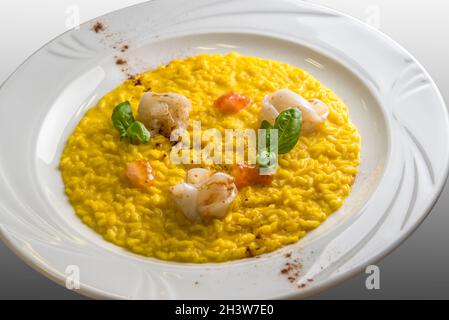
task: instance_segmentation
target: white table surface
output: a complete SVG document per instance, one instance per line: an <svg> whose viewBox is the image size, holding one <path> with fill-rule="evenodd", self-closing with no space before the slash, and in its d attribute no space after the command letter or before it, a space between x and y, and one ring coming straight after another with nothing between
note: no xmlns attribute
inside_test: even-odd
<svg viewBox="0 0 449 320"><path fill-rule="evenodd" d="M366 274L362 274L343 284L329 290L316 297L328 299L362 299L449 298L449 278L446 273L449 268L449 252L447 248L449 241L449 189L447 185L430 215L417 231L399 248L380 262L380 290L366 290L365 285ZM308 2L323 4L329 6L375 25L407 49L425 66L440 88L446 101L449 101L449 1L434 0L312 0ZM38 0L2 0L0 4L0 38L2 42L0 52L0 84L25 59L37 49L50 40L66 30L67 15L75 8L79 10L81 22L87 21L105 13L144 1L134 0ZM55 284L30 268L0 242L0 299L78 299L83 297Z"/></svg>

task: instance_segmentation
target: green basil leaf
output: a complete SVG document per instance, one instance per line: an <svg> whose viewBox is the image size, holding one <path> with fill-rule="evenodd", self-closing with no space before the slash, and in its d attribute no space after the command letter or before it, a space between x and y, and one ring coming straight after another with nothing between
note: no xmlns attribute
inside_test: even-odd
<svg viewBox="0 0 449 320"><path fill-rule="evenodd" d="M272 126L267 120L263 120L261 124L261 125L260 129L264 129L267 130L272 128Z"/></svg>
<svg viewBox="0 0 449 320"><path fill-rule="evenodd" d="M271 131L273 128L273 127L267 120L263 120L261 124L261 125L260 129L265 130L267 131L265 133L266 137L266 141L264 147L265 148L268 150L270 149Z"/></svg>
<svg viewBox="0 0 449 320"><path fill-rule="evenodd" d="M302 116L301 111L295 108L291 108L283 111L279 114L275 121L274 128L278 130L278 154L283 154L287 153L293 149L297 143L301 132L302 124Z"/></svg>
<svg viewBox="0 0 449 320"><path fill-rule="evenodd" d="M260 167L265 169L274 168L277 166L277 154L274 152L270 151L267 149L263 149L258 153L258 157L257 160Z"/></svg>
<svg viewBox="0 0 449 320"><path fill-rule="evenodd" d="M112 121L114 126L119 132L121 140L127 136L127 131L130 126L135 122L130 103L127 101L116 106L113 111L112 116Z"/></svg>
<svg viewBox="0 0 449 320"><path fill-rule="evenodd" d="M131 142L135 143L137 142L144 143L144 144L149 142L151 135L149 131L146 128L144 124L138 121L134 121L129 127L126 132L128 137L130 138Z"/></svg>

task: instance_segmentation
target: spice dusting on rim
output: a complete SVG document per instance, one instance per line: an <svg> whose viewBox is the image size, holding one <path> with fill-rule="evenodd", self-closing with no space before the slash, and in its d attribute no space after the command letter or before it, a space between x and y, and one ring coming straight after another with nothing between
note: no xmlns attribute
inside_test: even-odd
<svg viewBox="0 0 449 320"><path fill-rule="evenodd" d="M129 80L133 79L135 77L130 70L129 62L124 58L117 56L125 53L130 49L130 45L127 40L123 39L119 33L113 33L107 29L105 23L98 21L92 26L91 30L96 33L101 35L100 43L106 45L117 52L117 54L114 58L115 60L115 64L122 67L120 70L126 75Z"/></svg>
<svg viewBox="0 0 449 320"><path fill-rule="evenodd" d="M104 31L105 29L105 27L103 23L99 21L97 21L92 28L92 29L95 33L99 33Z"/></svg>
<svg viewBox="0 0 449 320"><path fill-rule="evenodd" d="M284 266L281 271L280 270L281 275L285 276L290 283L295 284L297 283L301 276L302 264L299 259L300 258L292 258L292 252L290 252L284 255L287 260ZM303 283L297 285L299 289L300 288L303 288L307 285ZM311 279L306 280L309 282L314 281Z"/></svg>
<svg viewBox="0 0 449 320"><path fill-rule="evenodd" d="M121 58L117 58L116 60L116 64L118 65L122 65L127 64L127 61L125 59Z"/></svg>

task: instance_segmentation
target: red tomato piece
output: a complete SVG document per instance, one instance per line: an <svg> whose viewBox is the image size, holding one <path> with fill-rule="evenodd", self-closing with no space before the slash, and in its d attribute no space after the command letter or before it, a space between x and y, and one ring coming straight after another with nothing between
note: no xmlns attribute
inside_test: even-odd
<svg viewBox="0 0 449 320"><path fill-rule="evenodd" d="M234 92L230 92L225 94L217 99L214 104L215 107L222 112L230 114L238 112L252 103L251 99L245 96L238 94Z"/></svg>
<svg viewBox="0 0 449 320"><path fill-rule="evenodd" d="M231 175L233 176L235 180L234 182L238 189L243 188L247 186L258 185L262 185L266 186L271 184L274 178L273 175L260 175L258 166L251 166L244 164L237 164L232 167L231 171Z"/></svg>
<svg viewBox="0 0 449 320"><path fill-rule="evenodd" d="M152 180L154 180L153 171L152 173L152 168L148 160L137 160L128 164L126 168L126 175L130 183L135 187L140 188L144 188L152 186Z"/></svg>

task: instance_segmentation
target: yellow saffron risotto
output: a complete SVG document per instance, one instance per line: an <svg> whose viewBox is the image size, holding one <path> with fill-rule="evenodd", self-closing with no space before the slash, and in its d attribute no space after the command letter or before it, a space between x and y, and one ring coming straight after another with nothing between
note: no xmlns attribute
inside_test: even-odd
<svg viewBox="0 0 449 320"><path fill-rule="evenodd" d="M350 121L347 107L336 95L303 70L280 62L230 53L226 55L202 55L177 60L129 80L102 98L97 105L88 111L67 141L60 163L66 193L76 213L82 221L109 241L139 254L166 260L197 263L220 262L260 255L296 242L321 224L329 215L340 207L349 193L358 170L360 146L360 136ZM146 91L179 93L187 97L194 107L190 115L190 132L194 121L201 121L202 129L217 128L222 131L226 129L249 128L257 129L258 115L263 97L281 88L289 88L308 99L317 98L326 103L331 111L328 120L321 130L309 136L302 136L293 151L279 157L279 167L271 186L254 186L241 189L223 221L217 219L204 224L194 224L187 219L171 199L169 187L184 181L189 166L172 164L170 160L171 143L163 136L153 136L147 145L134 145L120 138L111 121L112 110L120 103L129 100L135 115L142 95ZM124 173L127 164L138 159L149 159L155 176L153 186L146 189L132 188ZM231 90L251 98L252 104L237 114L224 115L212 105L217 98Z"/></svg>

